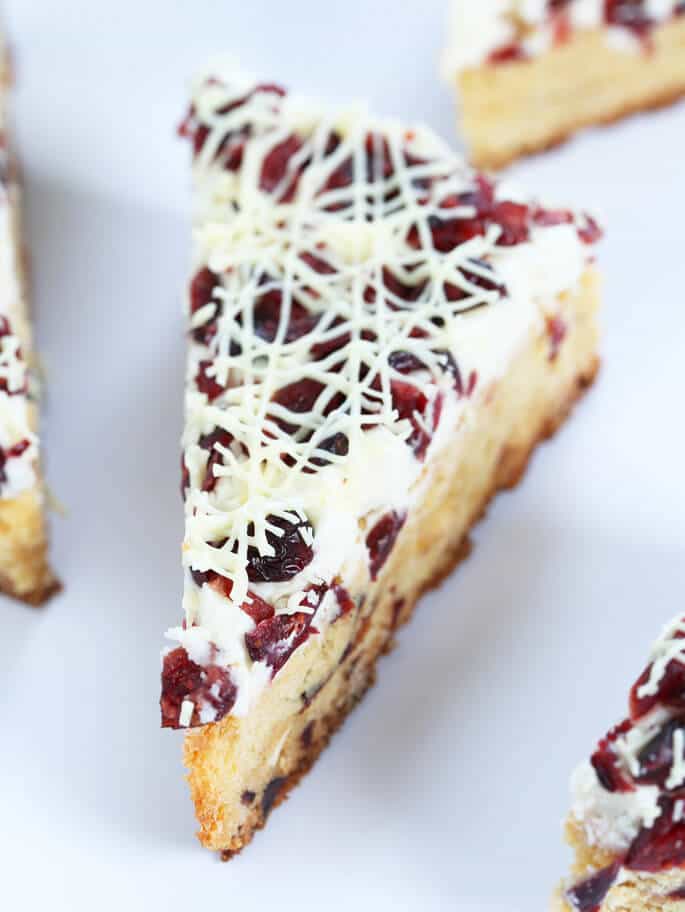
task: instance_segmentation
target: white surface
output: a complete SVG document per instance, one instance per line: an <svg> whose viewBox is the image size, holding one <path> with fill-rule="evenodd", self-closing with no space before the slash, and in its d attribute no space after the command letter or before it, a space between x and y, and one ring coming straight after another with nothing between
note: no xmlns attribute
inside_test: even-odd
<svg viewBox="0 0 685 912"><path fill-rule="evenodd" d="M426 120L452 138L452 99L435 76L444 20L443 2L346 4L143 0L114 2L12 0L5 11L16 52L18 85L14 113L27 183L39 339L51 379L44 431L50 482L71 512L54 523L54 558L67 590L43 612L0 601L0 721L2 725L0 867L3 910L108 910L271 909L353 909L540 911L568 859L559 837L571 767L624 711L627 688L662 624L682 607L685 494L683 487L683 353L685 342L682 142L685 114L683 106L593 134L518 169L527 182L564 199L598 206L610 229L601 258L606 272L605 363L599 382L565 430L539 453L523 485L498 500L476 532L476 552L440 592L427 597L395 653L381 663L381 679L309 776L241 858L222 866L193 841L194 819L180 769L180 737L158 730L158 653L164 629L180 617L178 456L183 349L179 295L187 260L188 151L172 134L184 106L186 79L209 54L236 49L247 66L294 87L329 98L368 96L384 112Z"/></svg>

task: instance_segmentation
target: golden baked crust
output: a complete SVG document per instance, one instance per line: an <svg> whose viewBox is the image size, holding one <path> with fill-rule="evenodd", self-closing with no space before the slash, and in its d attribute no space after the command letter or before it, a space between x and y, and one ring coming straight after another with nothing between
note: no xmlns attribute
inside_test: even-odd
<svg viewBox="0 0 685 912"><path fill-rule="evenodd" d="M497 491L517 484L538 441L553 433L584 389L592 382L598 367L596 314L599 299L596 274L588 269L580 289L559 299L560 312L570 329L557 358L550 361L549 340L544 329L536 332L504 377L485 392L473 424L463 428L437 464L429 464L431 482L421 503L413 509L378 580L369 587L361 608L342 617L329 628L325 637L312 637L294 653L246 718L228 717L220 722L190 731L186 736L184 757L200 827L200 842L228 858L248 843L276 804L280 803L316 759L338 727L375 679L377 657L391 649L397 628L409 620L420 594L438 584L469 551L469 531Z"/></svg>
<svg viewBox="0 0 685 912"><path fill-rule="evenodd" d="M463 128L474 164L483 168L501 168L524 155L543 151L559 144L584 127L610 123L633 113L670 104L685 94L685 18L680 18L654 29L651 36L653 49L639 53L614 49L607 43L604 30L577 32L564 44L528 61L485 65L464 71L457 79L462 111Z"/></svg>

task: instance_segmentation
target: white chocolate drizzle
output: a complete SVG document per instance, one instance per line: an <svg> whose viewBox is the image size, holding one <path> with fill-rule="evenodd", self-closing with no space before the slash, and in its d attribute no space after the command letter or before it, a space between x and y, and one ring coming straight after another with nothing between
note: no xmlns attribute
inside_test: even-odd
<svg viewBox="0 0 685 912"><path fill-rule="evenodd" d="M255 624L241 608L255 593L282 613L309 611L308 587L332 581L345 562L369 568L361 521L392 509L407 510L423 464L406 441L414 432L433 436L426 459L468 404L471 385L484 388L503 372L534 326L544 325L544 308L557 306L558 295L576 287L593 253L578 237L586 217L570 215L571 223L531 227L529 237L517 246L499 246L501 227L492 221L479 233L442 252L433 245L434 220L471 221L478 178L430 131L374 118L360 107L331 111L275 91L255 91L256 81L235 73L224 81L214 75L199 81L193 97L192 127L203 129L194 164L197 205L194 271L209 270L217 279L210 298L191 315L183 452L189 479L185 502L185 626L168 633L195 661L197 640L213 645L231 670L239 693L234 713L250 709L243 692L259 692L267 677L246 655L244 637ZM274 555L268 536L281 536L280 520L309 522L299 529L304 543L313 548L314 560L293 579L282 583L251 583L247 571L249 554ZM302 382L319 391L301 410L290 410L277 393ZM231 436L214 448L222 457L212 467L216 484L206 489L208 452L200 440L217 429ZM397 383L411 387L426 407L401 417L392 394ZM217 574L230 582L229 598L193 580L192 572ZM270 295L279 298L279 315L267 334L260 323L259 308ZM288 148L287 166L276 183L265 181L268 165ZM423 366L408 373L394 368L391 354L407 353ZM348 442L343 452L324 445L340 435ZM496 201L521 201L497 186ZM304 332L288 333L298 319L308 321ZM455 385L453 366L462 374L462 389Z"/></svg>

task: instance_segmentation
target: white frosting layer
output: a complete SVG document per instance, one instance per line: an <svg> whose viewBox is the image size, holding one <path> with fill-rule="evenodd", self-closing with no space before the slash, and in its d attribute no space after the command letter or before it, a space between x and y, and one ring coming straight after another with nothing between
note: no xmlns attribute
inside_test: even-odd
<svg viewBox="0 0 685 912"><path fill-rule="evenodd" d="M535 56L545 52L554 42L554 28L546 0L456 0L452 0L450 9L449 42L442 59L443 76L449 80L464 70L482 65L493 52L518 40L527 56ZM604 12L605 6L604 0L570 0L566 10L570 26L575 30L598 28L605 24ZM614 49L632 51L641 46L633 34L626 28L612 26L606 29L607 40ZM678 5L678 0L645 0L645 12L656 23L662 23L673 15Z"/></svg>
<svg viewBox="0 0 685 912"><path fill-rule="evenodd" d="M270 676L264 662L251 662L244 643L255 622L239 607L251 591L283 613L307 611L307 590L338 577L354 592L369 581L366 534L384 513L408 511L430 481L431 466L493 382L503 375L530 335L558 305L557 296L576 287L592 253L579 239L575 224L533 228L528 242L512 247L497 246L497 226L442 255L432 248L428 220L445 216L442 200L474 189L474 175L428 130L375 119L360 108L329 111L293 97L256 96L246 105L230 107L252 89L252 81L234 76L230 88L201 82L193 101L199 121L213 125L195 165L198 206L195 269L208 266L223 277L218 294L224 309L212 347L193 341L189 356L184 459L189 472L184 559L187 568L218 573L232 581L231 599L218 595L208 584L199 588L187 572L184 602L186 626L168 632L200 665L207 662L211 643L220 652L211 662L229 666L240 695L232 713L245 714ZM268 555L269 516L305 516L313 528L313 560L291 581L249 584L245 570L248 546ZM271 343L259 338L250 328L255 297L265 293L264 274L277 278L284 308L296 297L322 318L302 341L284 342L284 325ZM394 410L390 381L409 383L427 396L426 424L442 396L441 418L422 462L405 440L413 428ZM295 134L303 144L290 163L307 162L293 201L278 202L279 189L266 193L259 183L264 161ZM296 415L274 406L273 393L306 377L343 396L345 407L324 411L331 397ZM214 472L218 480L213 492L202 490L208 454L197 442L219 426L235 439ZM395 173L386 180L364 180L369 135L384 136ZM225 171L214 160L228 130L250 129L239 172ZM423 290L411 306L387 307L384 271ZM450 352L463 378L478 377L474 396L458 396L439 352ZM229 387L212 404L196 387L199 365L210 360L210 375ZM427 370L398 375L387 362L390 352L407 350L425 364ZM321 197L320 188L347 161L353 161L357 180ZM333 355L313 362L309 349L346 333L351 339ZM327 594L314 622L321 634L337 614L333 595ZM349 453L335 456L315 444L340 432L348 438ZM300 439L268 419L270 413L289 423L311 428L313 436ZM300 254L313 252L332 268L323 272L305 268ZM450 305L443 290L446 283L463 289L464 298ZM506 286L507 295L469 280L469 274ZM368 379L381 378L373 394L378 410L370 414ZM418 251L406 241L413 225L424 242ZM191 325L200 328L215 306L194 314ZM334 152L323 154L333 130L340 141ZM519 199L514 192L500 188L497 199ZM474 210L462 207L454 217L471 218ZM359 380L359 364L367 365L366 383ZM431 187L420 194L421 180L430 178ZM409 166L406 154L420 162Z"/></svg>

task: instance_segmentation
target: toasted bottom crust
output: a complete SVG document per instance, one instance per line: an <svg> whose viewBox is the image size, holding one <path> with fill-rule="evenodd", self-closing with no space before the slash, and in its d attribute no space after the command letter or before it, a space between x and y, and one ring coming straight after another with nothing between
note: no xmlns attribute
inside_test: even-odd
<svg viewBox="0 0 685 912"><path fill-rule="evenodd" d="M648 51L623 51L610 47L604 31L579 32L568 42L530 61L491 65L464 72L459 79L464 128L474 164L483 168L501 168L522 156L546 150L560 144L584 127L611 123L635 113L669 105L685 95L685 19L679 19L655 29L652 35L652 48Z"/></svg>
<svg viewBox="0 0 685 912"><path fill-rule="evenodd" d="M0 592L34 605L40 605L61 588L48 563L44 511L40 488L36 487L11 500L0 501Z"/></svg>
<svg viewBox="0 0 685 912"><path fill-rule="evenodd" d="M455 433L454 446L448 447L425 470L429 472L423 500L414 507L378 580L359 599L359 607L334 623L323 637L312 637L290 658L246 718L229 718L191 732L186 736L184 757L200 827L199 838L206 847L218 850L228 859L248 843L274 806L280 803L317 758L338 727L374 680L377 658L392 647L397 628L408 621L421 594L439 583L470 550L468 533L497 491L517 484L537 443L554 432L584 389L591 383L598 368L596 314L598 298L594 273L587 272L581 291L559 300L560 311L570 328L557 359L550 360L549 340L544 330L535 333L502 380L483 392L473 422Z"/></svg>
<svg viewBox="0 0 685 912"><path fill-rule="evenodd" d="M685 912L685 899L674 897L673 892L685 888L685 869L676 867L660 873L640 872L621 869L621 873L595 912ZM575 856L570 884L575 883L612 864L617 860L615 855L588 843L582 827L572 816L567 822L566 829L567 840L574 850ZM565 897L565 889L569 886L561 884L553 895L550 908L551 912L575 912Z"/></svg>

